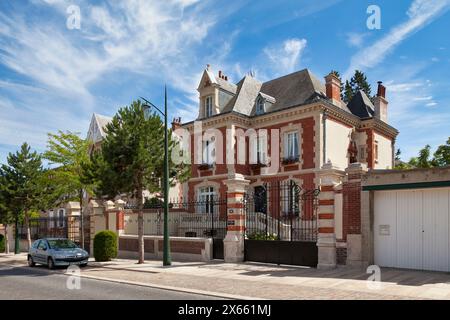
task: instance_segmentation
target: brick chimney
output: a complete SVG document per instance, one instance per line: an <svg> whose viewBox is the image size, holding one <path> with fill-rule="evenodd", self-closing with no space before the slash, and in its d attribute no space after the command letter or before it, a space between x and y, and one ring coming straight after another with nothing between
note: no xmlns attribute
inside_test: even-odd
<svg viewBox="0 0 450 320"><path fill-rule="evenodd" d="M378 84L377 95L374 99L375 114L375 118L377 118L386 123L387 123L387 114L388 102L386 99L386 87L382 85L382 81L379 81Z"/></svg>
<svg viewBox="0 0 450 320"><path fill-rule="evenodd" d="M340 79L333 73L329 73L325 78L326 94L327 98L331 99L332 103L340 107L341 105L341 97L340 93L341 85Z"/></svg>
<svg viewBox="0 0 450 320"><path fill-rule="evenodd" d="M177 130L175 129L181 128L181 117L177 117L179 118L174 118L171 125L172 125L172 131Z"/></svg>

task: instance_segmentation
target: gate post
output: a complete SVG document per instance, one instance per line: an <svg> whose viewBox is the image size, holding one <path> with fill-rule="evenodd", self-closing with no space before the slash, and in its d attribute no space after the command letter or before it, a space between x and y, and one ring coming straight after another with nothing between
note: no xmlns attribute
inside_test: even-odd
<svg viewBox="0 0 450 320"><path fill-rule="evenodd" d="M337 264L336 251L336 237L334 225L335 212L334 199L335 187L341 183L344 173L333 166L331 162L329 162L323 165L319 174L320 178L319 211L318 216L318 238L317 242L318 250L318 269L328 269L335 268Z"/></svg>
<svg viewBox="0 0 450 320"><path fill-rule="evenodd" d="M233 263L244 261L244 250L245 228L245 215L243 199L246 189L250 182L249 180L244 179L244 176L240 174L231 174L224 182L227 187L227 231L224 241L224 261Z"/></svg>

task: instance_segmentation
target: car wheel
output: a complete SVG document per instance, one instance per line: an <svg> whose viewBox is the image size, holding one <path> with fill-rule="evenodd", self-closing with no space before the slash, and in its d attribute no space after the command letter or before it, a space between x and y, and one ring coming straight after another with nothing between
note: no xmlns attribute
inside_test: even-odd
<svg viewBox="0 0 450 320"><path fill-rule="evenodd" d="M83 264L81 264L80 267L84 268L85 267L89 264L85 263Z"/></svg>
<svg viewBox="0 0 450 320"><path fill-rule="evenodd" d="M49 269L54 269L55 267L54 262L52 258L48 258L48 262L47 264Z"/></svg>
<svg viewBox="0 0 450 320"><path fill-rule="evenodd" d="M32 257L30 256L28 256L28 265L29 267L33 267L35 266L35 262L34 262Z"/></svg>

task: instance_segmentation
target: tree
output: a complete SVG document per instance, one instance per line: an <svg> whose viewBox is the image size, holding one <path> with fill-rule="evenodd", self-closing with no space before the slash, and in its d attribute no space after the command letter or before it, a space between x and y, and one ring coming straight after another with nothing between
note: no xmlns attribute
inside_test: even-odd
<svg viewBox="0 0 450 320"><path fill-rule="evenodd" d="M410 167L411 166L407 163L401 160L401 150L399 149L398 148L395 154L394 167L394 169L402 170L405 169L409 169Z"/></svg>
<svg viewBox="0 0 450 320"><path fill-rule="evenodd" d="M341 95L342 99L345 103L348 103L359 90L365 91L364 92L368 95L366 96L371 97L371 87L367 80L366 76L363 72L359 70L355 70L355 72L353 76L350 80L349 82L347 79ZM342 91L342 86L341 89Z"/></svg>
<svg viewBox="0 0 450 320"><path fill-rule="evenodd" d="M8 226L14 222L14 218L13 214L11 210L11 202L10 200L5 177L2 168L0 168L0 222L5 228L5 253L9 254L9 239Z"/></svg>
<svg viewBox="0 0 450 320"><path fill-rule="evenodd" d="M449 137L445 144L438 147L434 154L433 165L439 167L446 166L450 166L450 137Z"/></svg>
<svg viewBox="0 0 450 320"><path fill-rule="evenodd" d="M7 160L7 165L2 165L3 179L7 186L6 193L10 202L9 211L14 213L16 219L18 219L18 215L23 212L25 225L27 232L27 238L28 246L31 247L31 239L29 219L30 217L30 211L42 208L41 198L44 191L41 184L43 172L41 157L37 152L31 152L30 146L26 143L23 143L19 152L18 150L15 154L9 153Z"/></svg>
<svg viewBox="0 0 450 320"><path fill-rule="evenodd" d="M400 161L400 150L397 150L396 157L396 164L395 168L398 169L423 168L441 167L446 166L450 166L450 136L444 145L439 145L431 158L431 146L427 145L419 151L419 155L416 157L412 157L407 163Z"/></svg>
<svg viewBox="0 0 450 320"><path fill-rule="evenodd" d="M132 194L137 201L138 207L138 231L139 263L144 263L143 212L143 191L147 190L151 192L161 191L161 174L163 166L164 152L164 127L160 118L155 114L149 114L139 100L133 102L130 106L121 108L106 127L106 137L102 143L101 154L93 155L93 165L86 170L93 180L99 181L97 190L98 194L111 198L120 193ZM176 177L186 177L189 167L182 165L175 166L171 163L172 183ZM176 142L170 139L169 152L174 148ZM104 180L114 181L114 186L109 182Z"/></svg>
<svg viewBox="0 0 450 320"><path fill-rule="evenodd" d="M80 241L84 248L83 208L83 199L84 191L92 193L93 189L93 185L84 178L84 171L83 167L89 164L90 160L89 153L90 141L80 138L78 134L68 131L66 132L58 131L58 134L48 134L47 150L42 156L49 161L51 165L56 165L57 167L47 172L48 179L54 187L51 193L52 198L48 200L52 206L61 204L63 202L75 200L80 203L81 234Z"/></svg>

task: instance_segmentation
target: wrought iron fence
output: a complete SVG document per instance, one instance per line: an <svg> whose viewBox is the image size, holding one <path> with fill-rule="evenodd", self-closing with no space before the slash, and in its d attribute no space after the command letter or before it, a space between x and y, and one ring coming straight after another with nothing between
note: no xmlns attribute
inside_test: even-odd
<svg viewBox="0 0 450 320"><path fill-rule="evenodd" d="M169 236L190 237L217 238L224 238L226 234L227 214L226 200L221 199L218 197L212 197L202 201L178 201L174 200L169 203L169 211L168 216L169 232ZM144 235L163 235L163 228L164 224L163 213L163 203L155 204L143 210L144 214ZM125 234L137 234L138 210L134 208L125 210Z"/></svg>
<svg viewBox="0 0 450 320"><path fill-rule="evenodd" d="M301 189L294 181L288 181L261 185L246 193L243 200L246 216L246 238L252 240L272 240L295 241L317 241L317 219L318 197L319 189L305 190Z"/></svg>
<svg viewBox="0 0 450 320"><path fill-rule="evenodd" d="M79 216L68 216L66 217L48 217L30 218L29 221L31 240L36 240L42 238L67 238L80 245L80 231L81 225ZM20 239L27 239L27 229L25 223L21 223L18 227L18 231Z"/></svg>

